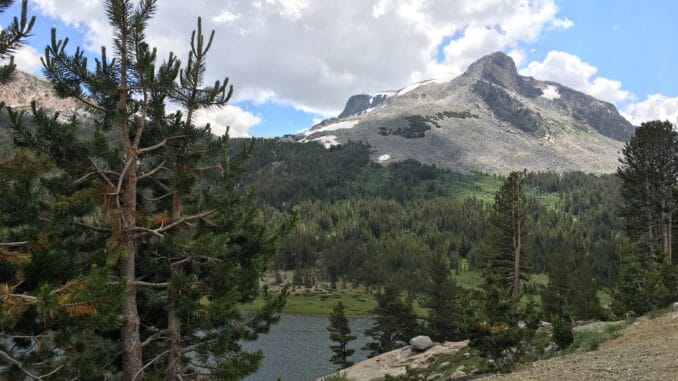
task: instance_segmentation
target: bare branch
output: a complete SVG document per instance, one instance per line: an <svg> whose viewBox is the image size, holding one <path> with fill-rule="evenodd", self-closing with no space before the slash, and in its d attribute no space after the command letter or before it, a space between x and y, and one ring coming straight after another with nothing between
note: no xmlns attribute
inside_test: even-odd
<svg viewBox="0 0 678 381"><path fill-rule="evenodd" d="M112 171L108 171L98 170L89 173L74 181L75 182L72 183L77 184L83 181L89 177L96 174L106 174L119 175L119 173Z"/></svg>
<svg viewBox="0 0 678 381"><path fill-rule="evenodd" d="M22 299L27 302L32 304L37 302L38 298L33 296L21 294L9 294L9 297L18 299Z"/></svg>
<svg viewBox="0 0 678 381"><path fill-rule="evenodd" d="M154 363L169 353L169 351L164 351L157 356L151 360L140 369L137 372L132 380L133 381L135 381L139 376L146 369Z"/></svg>
<svg viewBox="0 0 678 381"><path fill-rule="evenodd" d="M187 135L178 135L180 136L176 136L163 139L161 142L152 146L146 147L138 150L137 152L139 155L154 151L161 148L165 146L168 141L188 137Z"/></svg>
<svg viewBox="0 0 678 381"><path fill-rule="evenodd" d="M167 336L163 336L164 333L166 333L166 330L159 330L159 331L150 336L141 344L142 346L143 347L147 345L156 340L167 340L168 338Z"/></svg>
<svg viewBox="0 0 678 381"><path fill-rule="evenodd" d="M74 220L74 224L80 226L96 231L101 232L111 232L111 229L109 228L92 225L83 222L75 221Z"/></svg>
<svg viewBox="0 0 678 381"><path fill-rule="evenodd" d="M23 363L18 360L15 359L7 353L1 350L0 351L0 358L2 358L9 363L13 364L14 365L25 374L25 375L34 380L40 380L39 376L35 375L25 368Z"/></svg>
<svg viewBox="0 0 678 381"><path fill-rule="evenodd" d="M189 216L183 217L176 221L164 227L156 229L157 232L161 233L165 231L169 230L181 224L194 220L203 218L217 211L213 209L198 214Z"/></svg>
<svg viewBox="0 0 678 381"><path fill-rule="evenodd" d="M161 170L166 169L164 170L169 170L168 168L164 167L165 161L162 162L162 163L152 170L146 173L142 174L138 177L138 181L139 180L152 176Z"/></svg>
<svg viewBox="0 0 678 381"><path fill-rule="evenodd" d="M24 241L20 242L8 242L4 243L0 242L0 246L7 247L15 247L24 246L29 244L29 241Z"/></svg>
<svg viewBox="0 0 678 381"><path fill-rule="evenodd" d="M141 281L136 281L131 282L131 283L136 286L140 286L154 288L165 288L169 287L169 282L159 283L154 283Z"/></svg>
<svg viewBox="0 0 678 381"><path fill-rule="evenodd" d="M170 192L156 198L146 198L147 201L158 201L165 198L170 196L174 194L174 192Z"/></svg>
<svg viewBox="0 0 678 381"><path fill-rule="evenodd" d="M120 175L118 180L118 184L116 188L116 194L120 194L125 175L126 175L127 171L130 169L136 158L137 157L131 156L130 157L127 162Z"/></svg>
<svg viewBox="0 0 678 381"><path fill-rule="evenodd" d="M99 169L94 160L92 157L88 157L89 160L92 165L95 169L98 174L113 188L115 188L115 187L112 181L106 176L105 172L100 169Z"/></svg>
<svg viewBox="0 0 678 381"><path fill-rule="evenodd" d="M166 226L155 229L151 229L142 227L135 227L134 230L143 232L153 234L160 237L165 237L161 234L164 232L172 229L179 225L192 221L192 220L201 219L215 212L217 210L209 210L199 214L183 217L171 223Z"/></svg>

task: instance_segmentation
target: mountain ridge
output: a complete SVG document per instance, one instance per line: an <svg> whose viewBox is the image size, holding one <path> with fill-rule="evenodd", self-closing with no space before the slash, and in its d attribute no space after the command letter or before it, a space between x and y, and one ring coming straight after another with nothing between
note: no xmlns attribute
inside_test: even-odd
<svg viewBox="0 0 678 381"><path fill-rule="evenodd" d="M620 150L634 132L634 126L623 118L613 105L554 82L519 75L512 59L504 53L498 52L486 56L471 64L464 74L451 80L429 80L416 83L394 92L381 92L378 98L365 94L349 98L345 108L338 117L326 120L297 136L299 142L317 141L329 148L353 140L369 144L374 150L372 160L383 163L411 159L460 171L476 171L502 174L515 170L550 171L563 172L575 170L598 173L609 173L616 169Z"/></svg>

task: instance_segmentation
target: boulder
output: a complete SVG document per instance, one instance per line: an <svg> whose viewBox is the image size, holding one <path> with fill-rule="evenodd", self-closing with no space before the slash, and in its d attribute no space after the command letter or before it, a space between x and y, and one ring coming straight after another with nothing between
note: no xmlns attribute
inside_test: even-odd
<svg viewBox="0 0 678 381"><path fill-rule="evenodd" d="M678 312L678 302L674 302L672 305L672 310Z"/></svg>
<svg viewBox="0 0 678 381"><path fill-rule="evenodd" d="M427 336L417 336L413 338L409 342L412 347L413 350L418 351L425 351L436 344Z"/></svg>

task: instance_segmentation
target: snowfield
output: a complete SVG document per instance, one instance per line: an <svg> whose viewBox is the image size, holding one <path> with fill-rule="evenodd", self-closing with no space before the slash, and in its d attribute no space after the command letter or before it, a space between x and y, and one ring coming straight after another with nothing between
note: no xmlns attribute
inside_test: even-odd
<svg viewBox="0 0 678 381"><path fill-rule="evenodd" d="M560 98L561 96L558 91L557 87L552 85L548 85L545 89L542 89L542 94L541 96L547 99L552 100Z"/></svg>
<svg viewBox="0 0 678 381"><path fill-rule="evenodd" d="M315 129L304 131L304 136L308 136L315 133L322 132L332 131L344 129L350 129L354 127L360 121L356 120L349 121L344 121L330 124L314 130Z"/></svg>
<svg viewBox="0 0 678 381"><path fill-rule="evenodd" d="M330 147L339 145L341 143L338 143L337 138L335 135L326 135L328 136L324 136L310 140L312 142L318 142L322 144L327 149L331 148Z"/></svg>

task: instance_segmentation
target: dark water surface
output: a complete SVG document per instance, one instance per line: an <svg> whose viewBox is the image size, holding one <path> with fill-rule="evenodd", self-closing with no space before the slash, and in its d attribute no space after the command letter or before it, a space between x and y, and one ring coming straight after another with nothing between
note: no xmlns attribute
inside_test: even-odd
<svg viewBox="0 0 678 381"><path fill-rule="evenodd" d="M251 381L275 381L279 378L285 381L301 381L314 380L335 370L336 366L328 361L332 354L329 347L332 343L329 339L329 333L326 328L330 319L326 316L315 316L283 314L279 323L273 326L268 334L260 336L256 342L244 344L244 348L249 351L262 350L264 354L264 358L262 366L257 373L244 380ZM368 340L363 335L364 331L372 325L370 317L349 317L352 334L359 337L348 345L356 351L350 360L357 362L367 358L367 351L360 350Z"/></svg>

